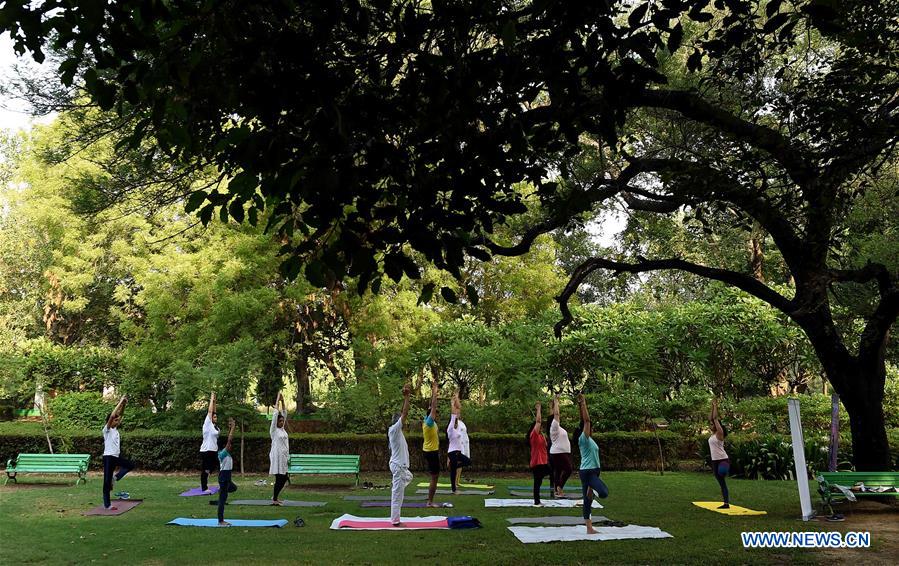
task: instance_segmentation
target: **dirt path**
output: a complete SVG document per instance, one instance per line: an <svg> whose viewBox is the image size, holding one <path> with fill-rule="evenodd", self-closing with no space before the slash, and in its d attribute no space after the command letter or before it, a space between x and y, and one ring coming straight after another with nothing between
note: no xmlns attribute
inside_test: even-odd
<svg viewBox="0 0 899 566"><path fill-rule="evenodd" d="M843 532L869 532L871 535L872 549L831 549L816 551L822 562L840 564L853 564L858 565L877 564L894 565L899 564L899 504L888 505L867 501L855 503L850 506L844 505L842 511L845 516L845 521L840 523L830 523L821 518L821 522L831 526L833 530Z"/></svg>

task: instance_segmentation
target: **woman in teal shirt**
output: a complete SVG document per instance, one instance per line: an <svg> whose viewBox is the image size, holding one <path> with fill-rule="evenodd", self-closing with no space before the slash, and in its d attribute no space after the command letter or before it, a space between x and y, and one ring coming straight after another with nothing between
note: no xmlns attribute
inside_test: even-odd
<svg viewBox="0 0 899 566"><path fill-rule="evenodd" d="M609 490L600 477L600 463L598 446L591 436L591 423L584 396L580 394L578 398L581 418L581 424L579 432L576 436L580 452L581 460L579 474L582 487L583 501L583 516L588 534L598 534L592 525L591 514L592 495L590 493L591 488L599 498L606 498Z"/></svg>

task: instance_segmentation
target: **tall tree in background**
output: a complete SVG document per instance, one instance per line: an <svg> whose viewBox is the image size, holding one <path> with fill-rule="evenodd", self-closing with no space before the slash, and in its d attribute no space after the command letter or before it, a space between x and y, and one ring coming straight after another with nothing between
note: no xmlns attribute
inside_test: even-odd
<svg viewBox="0 0 899 566"><path fill-rule="evenodd" d="M103 109L112 110L129 132L122 147L145 144L195 167L215 166L227 184L191 195L186 204L206 224L214 214L256 224L266 208L270 227L286 237L284 271L293 278L303 269L313 285L358 276L360 289L379 286L380 275L420 277L420 269L406 249L459 277L467 257L524 254L539 235L569 225L601 202L620 197L629 208L657 214L684 212L703 218L708 228L759 225L778 249L796 287L792 297L742 271L697 263L680 257L591 257L576 268L560 297L564 325L571 319L566 302L587 275L603 269L626 274L674 269L733 285L783 311L804 330L849 414L857 469L885 469L889 457L883 417L884 353L899 307L895 253L886 263L849 249L841 234L855 204L893 155L899 121L896 68L899 48L895 25L899 5L891 1L766 0L688 0L585 2L489 0L467 3L377 0L244 3L225 0L197 3L121 2L80 5L15 0L0 7L0 28L12 31L18 47L41 59L46 48L62 54L59 74L65 84L77 84ZM833 290L845 285L874 288L857 344L849 344L833 319ZM495 240L493 228L514 219L523 239L513 245ZM435 289L425 285L421 293L426 300Z"/></svg>

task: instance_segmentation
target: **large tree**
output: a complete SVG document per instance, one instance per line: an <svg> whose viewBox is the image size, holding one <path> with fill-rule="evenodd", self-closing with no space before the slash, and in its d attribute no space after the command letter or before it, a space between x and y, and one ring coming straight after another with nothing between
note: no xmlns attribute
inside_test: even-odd
<svg viewBox="0 0 899 566"><path fill-rule="evenodd" d="M527 251L538 235L576 223L598 203L620 197L630 208L661 214L684 212L703 217L711 231L720 224L762 231L777 246L795 290L786 294L746 272L693 262L682 257L591 257L576 269L559 299L566 323L567 302L585 276L598 270L628 273L678 270L731 284L782 310L805 331L850 416L857 469L886 468L889 456L883 416L884 351L899 309L896 267L855 253L840 253L843 222L885 161L893 159L898 125L896 3L888 0L714 0L548 2L544 0L396 1L149 2L132 0L88 3L7 1L0 8L0 29L11 30L19 49L42 59L46 49L61 55L59 73L65 83L80 86L101 108L114 111L127 131L122 147L146 145L199 168L215 165L228 185L190 195L186 206L207 223L215 214L255 223L262 207L284 240L285 272L295 276L302 267L313 284L358 275L361 289L378 284L380 274L420 276L408 248L459 277L466 256L517 255ZM851 344L833 319L832 289L848 284L875 288L857 344ZM520 227L521 241L511 244L493 239L494 227L505 222Z"/></svg>

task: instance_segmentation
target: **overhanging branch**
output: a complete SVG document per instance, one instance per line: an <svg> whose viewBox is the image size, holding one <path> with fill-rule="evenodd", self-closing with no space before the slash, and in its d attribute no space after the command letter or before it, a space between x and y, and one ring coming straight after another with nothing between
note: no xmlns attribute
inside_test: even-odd
<svg viewBox="0 0 899 566"><path fill-rule="evenodd" d="M599 269L612 270L615 274L626 273L639 273L663 270L679 270L726 283L736 287L762 300L785 313L789 313L793 307L793 302L751 276L733 271L705 266L677 258L650 260L642 259L637 263L627 263L604 258L594 257L585 261L576 268L562 292L557 298L563 318L554 326L555 335L560 338L562 330L574 319L567 303L585 278L591 273Z"/></svg>

